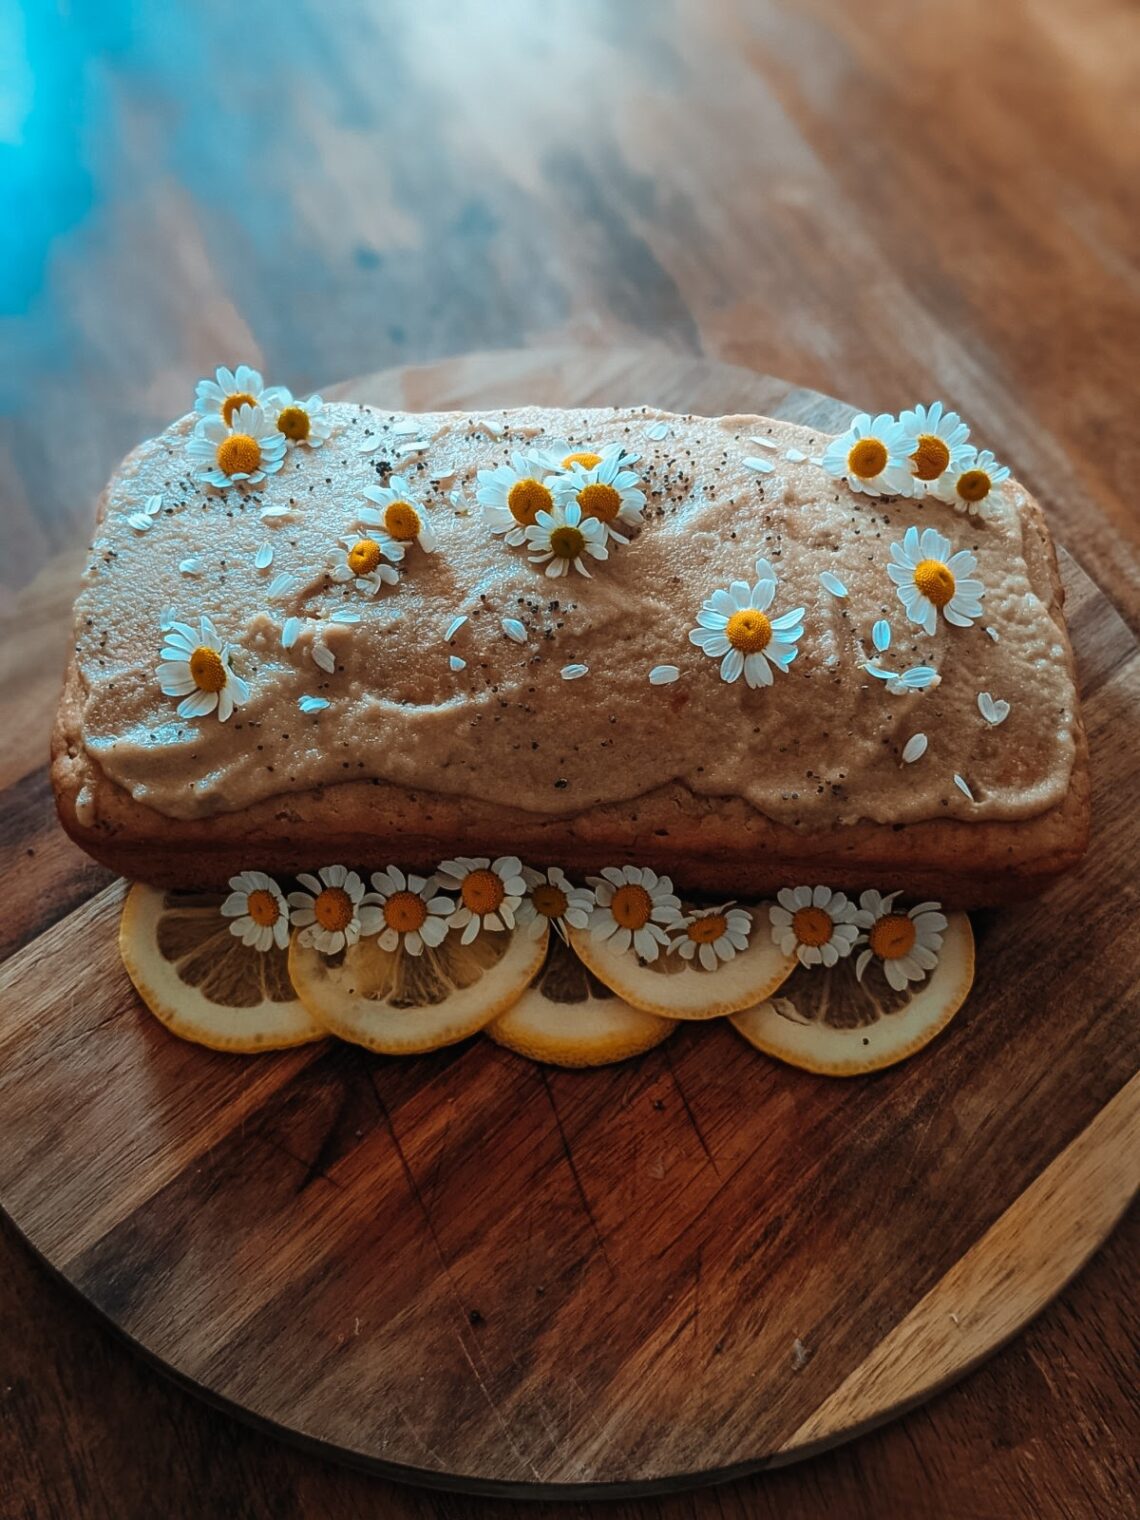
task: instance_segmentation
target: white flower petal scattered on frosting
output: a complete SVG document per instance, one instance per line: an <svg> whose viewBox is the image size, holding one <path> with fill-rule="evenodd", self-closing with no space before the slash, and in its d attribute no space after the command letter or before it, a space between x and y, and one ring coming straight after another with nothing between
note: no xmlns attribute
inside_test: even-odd
<svg viewBox="0 0 1140 1520"><path fill-rule="evenodd" d="M589 671L589 665L573 663L562 667L560 674L563 680L569 681L578 679L587 675Z"/></svg>
<svg viewBox="0 0 1140 1520"><path fill-rule="evenodd" d="M646 429L646 438L652 441L660 441L666 438L669 433L669 429L668 424L659 421L652 424Z"/></svg>
<svg viewBox="0 0 1140 1520"><path fill-rule="evenodd" d="M179 565L179 572L186 576L195 576L200 575L204 567L204 560L199 556L191 556L182 560Z"/></svg>
<svg viewBox="0 0 1140 1520"><path fill-rule="evenodd" d="M912 667L890 679L887 688L893 694L903 694L913 691L921 691L940 684L940 676L936 669L929 666L921 665Z"/></svg>
<svg viewBox="0 0 1140 1520"><path fill-rule="evenodd" d="M296 587L298 583L295 577L287 572L281 572L271 581L267 589L267 596L271 599L276 599L289 593Z"/></svg>
<svg viewBox="0 0 1140 1520"><path fill-rule="evenodd" d="M292 648L304 627L303 619L296 617L289 617L282 626L281 640L282 646L286 649Z"/></svg>
<svg viewBox="0 0 1140 1520"><path fill-rule="evenodd" d="M744 458L742 462L744 467L758 473L765 473L772 472L775 468L773 462L759 456L749 456Z"/></svg>
<svg viewBox="0 0 1140 1520"><path fill-rule="evenodd" d="M908 764L916 762L926 753L928 746L928 740L926 734L921 732L913 735L904 746L901 756L903 762Z"/></svg>
<svg viewBox="0 0 1140 1520"><path fill-rule="evenodd" d="M274 552L271 543L265 542L260 545L254 556L254 567L260 570L268 568L272 563Z"/></svg>
<svg viewBox="0 0 1140 1520"><path fill-rule="evenodd" d="M460 656L452 655L448 657L450 669L454 672L458 672L466 668L467 661Z"/></svg>
<svg viewBox="0 0 1140 1520"><path fill-rule="evenodd" d="M445 642L449 642L456 635L459 630L467 621L467 615L459 615L452 619L445 632L444 637Z"/></svg>
<svg viewBox="0 0 1140 1520"><path fill-rule="evenodd" d="M890 623L884 619L879 619L872 627L872 641L876 650L881 653L885 652L890 648L892 633Z"/></svg>
<svg viewBox="0 0 1140 1520"><path fill-rule="evenodd" d="M979 693L977 700L979 710L984 720L992 726L1000 725L1008 716L1011 709L1009 702L1004 699L994 699L988 691Z"/></svg>
<svg viewBox="0 0 1140 1520"><path fill-rule="evenodd" d="M159 622L160 631L166 632L173 628L177 616L175 607L171 605L163 609L160 615Z"/></svg>
<svg viewBox="0 0 1140 1520"><path fill-rule="evenodd" d="M163 493L158 493L147 497L141 509L127 515L127 521L134 530L140 532L147 532L153 525L154 519L162 507Z"/></svg>
<svg viewBox="0 0 1140 1520"><path fill-rule="evenodd" d="M765 436L750 436L748 441L760 447L771 450L775 450L778 446L776 442L770 438Z"/></svg>
<svg viewBox="0 0 1140 1520"><path fill-rule="evenodd" d="M361 613L353 608L345 607L333 611L329 616L329 621L340 625L353 625L361 622Z"/></svg>
<svg viewBox="0 0 1140 1520"><path fill-rule="evenodd" d="M822 571L819 577L820 583L824 589L834 596L841 599L848 597L848 591L846 586L837 575L830 571Z"/></svg>
<svg viewBox="0 0 1140 1520"><path fill-rule="evenodd" d="M963 777L956 772L953 777L955 786L972 802L976 799L969 785Z"/></svg>
<svg viewBox="0 0 1140 1520"><path fill-rule="evenodd" d="M276 520L284 518L293 514L294 508L288 505L263 506L258 513L262 520Z"/></svg>
<svg viewBox="0 0 1140 1520"><path fill-rule="evenodd" d="M999 642L1000 636L997 629L991 626L986 626L984 629L985 634L994 642Z"/></svg>
<svg viewBox="0 0 1140 1520"><path fill-rule="evenodd" d="M666 664L653 667L649 673L648 679L651 685L658 686L672 684L679 678L680 672L678 667Z"/></svg>
<svg viewBox="0 0 1140 1520"><path fill-rule="evenodd" d="M391 433L398 437L406 437L419 435L423 428L423 422L421 418L412 417L395 422L391 428Z"/></svg>
<svg viewBox="0 0 1140 1520"><path fill-rule="evenodd" d="M843 892L834 892L824 885L804 886L780 889L777 895L777 903L768 908L772 940L785 955L795 954L801 965L808 967L821 964L830 968L849 954L857 938L856 907Z"/></svg>
<svg viewBox="0 0 1140 1520"><path fill-rule="evenodd" d="M803 451L793 447L785 451L785 458L790 462L797 463L805 461L808 457Z"/></svg>
<svg viewBox="0 0 1140 1520"><path fill-rule="evenodd" d="M514 618L502 618L501 623L502 630L507 637L517 643L524 644L527 640L527 634L525 626L522 622Z"/></svg>
<svg viewBox="0 0 1140 1520"><path fill-rule="evenodd" d="M328 646L318 642L314 642L311 649L311 655L314 662L324 671L330 674L335 673L336 667L336 657Z"/></svg>
<svg viewBox="0 0 1140 1520"><path fill-rule="evenodd" d="M328 708L330 704L328 699L305 694L298 699L298 706L303 713L314 713Z"/></svg>

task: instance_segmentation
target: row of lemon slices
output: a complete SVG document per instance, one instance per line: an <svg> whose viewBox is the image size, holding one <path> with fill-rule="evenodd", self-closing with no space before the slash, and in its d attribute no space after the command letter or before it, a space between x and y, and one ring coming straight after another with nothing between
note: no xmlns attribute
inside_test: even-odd
<svg viewBox="0 0 1140 1520"><path fill-rule="evenodd" d="M851 956L831 968L804 968L759 932L745 951L711 973L671 955L650 964L573 928L566 943L553 931L482 932L465 946L457 930L416 958L367 938L332 957L302 943L296 931L287 948L258 952L231 934L217 896L165 892L136 883L127 895L120 928L120 950L129 976L150 1010L175 1034L212 1048L245 1052L285 1048L335 1035L380 1053L398 1055L430 1051L485 1031L496 1043L537 1061L572 1067L601 1065L645 1052L668 1038L682 1021L727 1018L756 1049L808 1070L831 1075L854 1075L879 1069L913 1054L942 1030L963 1002L973 981L974 945L968 917L951 912L937 967L923 981L896 992L874 962L858 980Z"/></svg>

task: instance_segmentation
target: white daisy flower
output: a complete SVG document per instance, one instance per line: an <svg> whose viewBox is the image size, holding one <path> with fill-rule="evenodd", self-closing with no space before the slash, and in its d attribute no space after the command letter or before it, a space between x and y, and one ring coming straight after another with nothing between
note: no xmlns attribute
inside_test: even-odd
<svg viewBox="0 0 1140 1520"><path fill-rule="evenodd" d="M614 455L622 458L627 465L641 456L626 454L621 442L609 442L599 450L573 444L565 439L546 440L541 448L532 451L531 457L542 462L549 471L556 474L571 471L576 465L587 471L595 468Z"/></svg>
<svg viewBox="0 0 1140 1520"><path fill-rule="evenodd" d="M849 954L857 938L856 907L842 892L834 892L824 886L800 886L793 889L781 889L777 895L777 903L769 908L772 940L785 955L795 954L802 966L808 967L820 964L830 968Z"/></svg>
<svg viewBox="0 0 1140 1520"><path fill-rule="evenodd" d="M503 534L507 545L520 548L526 541L526 530L535 524L539 512L551 513L554 506L550 465L541 457L514 452L510 464L478 470L476 499L482 509L485 522L492 533Z"/></svg>
<svg viewBox="0 0 1140 1520"><path fill-rule="evenodd" d="M988 450L979 452L971 447L953 470L948 471L931 489L931 493L950 503L960 512L968 513L984 519L991 513L993 492L1011 476L1008 466L998 465L992 452Z"/></svg>
<svg viewBox="0 0 1140 1520"><path fill-rule="evenodd" d="M340 538L340 542L346 551L344 558L337 563L329 573L334 582L351 585L362 595L375 596L382 584L395 585L399 578L398 571L384 561L388 552L385 545L372 538L351 535Z"/></svg>
<svg viewBox="0 0 1140 1520"><path fill-rule="evenodd" d="M231 669L231 646L223 642L210 618L202 615L197 632L191 625L176 621L166 630L157 672L161 689L165 695L182 698L177 709L179 716L186 718L204 717L216 710L220 721L227 722L235 708L249 700L249 685Z"/></svg>
<svg viewBox="0 0 1140 1520"><path fill-rule="evenodd" d="M480 929L499 930L514 928L516 911L526 890L520 859L513 857L499 857L493 862L488 858L459 857L442 862L437 872L437 880L443 886L459 893L460 903L448 920L448 926L462 929L461 943L468 944L476 937Z"/></svg>
<svg viewBox="0 0 1140 1520"><path fill-rule="evenodd" d="M378 537L387 558L399 562L403 557L408 545L414 542L425 552L434 552L437 546L435 536L425 519L423 508L412 501L412 487L402 476L392 475L387 487L367 486L362 493L376 506L361 508L357 516L361 524L379 529Z"/></svg>
<svg viewBox="0 0 1140 1520"><path fill-rule="evenodd" d="M563 473L556 476L551 483L557 503L567 510L576 503L585 520L596 520L604 527L603 539L610 538L620 544L628 544L628 538L617 529L619 524L627 529L640 527L646 498L637 473L627 467L631 459L618 449L605 454L588 469L576 461Z"/></svg>
<svg viewBox="0 0 1140 1520"><path fill-rule="evenodd" d="M315 394L304 400L294 397L286 387L277 387L269 401L263 402L263 406L272 419L277 429L291 445L305 444L310 447L320 447L327 441L332 431L333 423L320 395Z"/></svg>
<svg viewBox="0 0 1140 1520"><path fill-rule="evenodd" d="M981 614L985 587L981 581L972 577L978 561L972 552L964 550L952 554L950 541L933 528L925 528L920 535L917 526L906 529L902 543L893 543L890 548L891 562L886 568L910 621L922 627L928 635L934 635L940 611L947 622L958 627L970 627Z"/></svg>
<svg viewBox="0 0 1140 1520"><path fill-rule="evenodd" d="M590 914L595 905L594 895L589 889L574 887L560 868L554 867L540 871L524 865L521 871L527 890L516 912L516 921L530 939L538 939L548 924L564 941L567 937L566 925L581 930L587 929Z"/></svg>
<svg viewBox="0 0 1140 1520"><path fill-rule="evenodd" d="M897 991L905 991L908 982L921 982L937 965L944 932L949 924L938 903L931 901L920 903L905 913L894 909L895 900L900 894L896 892L884 896L876 891L866 891L861 894L855 920L862 932L856 943L867 946L859 955L856 964L856 976L860 981L872 957L879 957L887 981Z"/></svg>
<svg viewBox="0 0 1140 1520"><path fill-rule="evenodd" d="M420 956L425 946L434 948L442 942L448 931L448 921L455 908L453 898L435 893L435 878L405 873L391 864L385 871L373 873L370 880L373 891L365 896L360 912L362 934L378 933L380 949L393 952L400 944L410 956Z"/></svg>
<svg viewBox="0 0 1140 1520"><path fill-rule="evenodd" d="M752 928L752 917L747 911L730 904L693 912L683 918L679 926L680 932L672 941L671 949L687 961L697 957L705 970L712 971L747 949Z"/></svg>
<svg viewBox="0 0 1140 1520"><path fill-rule="evenodd" d="M845 479L852 490L872 495L909 494L911 478L909 457L917 448L917 437L887 413L872 418L869 414L859 414L846 432L833 439L822 455L821 465L832 477Z"/></svg>
<svg viewBox="0 0 1140 1520"><path fill-rule="evenodd" d="M289 910L285 897L276 881L260 871L245 871L229 879L230 894L221 905L220 913L230 920L230 933L241 939L243 944L265 953L275 946L282 950L287 947L289 936Z"/></svg>
<svg viewBox="0 0 1140 1520"><path fill-rule="evenodd" d="M571 500L567 505L556 504L550 512L540 511L534 524L525 530L531 564L545 564L545 574L549 577L558 577L568 574L571 568L590 579L583 555L600 561L608 558L605 526L598 520L584 516L581 507Z"/></svg>
<svg viewBox="0 0 1140 1520"><path fill-rule="evenodd" d="M671 879L649 869L627 865L621 868L606 867L600 876L587 878L593 890L596 905L589 915L589 930L594 937L609 942L618 953L632 949L645 962L656 961L662 948L669 949L669 932L681 921L680 900L673 892Z"/></svg>
<svg viewBox="0 0 1140 1520"><path fill-rule="evenodd" d="M899 423L905 432L916 436L916 447L909 457L912 495L927 493L940 496L940 483L949 475L956 475L973 451L968 442L969 429L956 412L945 412L941 400L928 407L920 405L900 413Z"/></svg>
<svg viewBox="0 0 1140 1520"><path fill-rule="evenodd" d="M234 371L222 365L217 368L214 379L205 379L198 381L195 394L195 410L201 417L219 417L227 428L233 425L234 414L241 405L255 406L271 404L282 392L282 388L266 388L260 372L242 363Z"/></svg>
<svg viewBox="0 0 1140 1520"><path fill-rule="evenodd" d="M321 867L317 875L300 873L297 879L306 890L293 891L288 896L292 924L300 929L299 942L304 945L311 945L326 954L334 954L357 942L362 934L361 905L365 896L364 883L356 872L347 870L342 864ZM379 924L378 913L374 921L370 915L365 915L366 922Z"/></svg>
<svg viewBox="0 0 1140 1520"><path fill-rule="evenodd" d="M187 444L187 454L197 467L196 479L223 490L236 482L255 485L282 468L286 450L286 440L269 419L262 407L242 404L234 410L232 430L219 414L201 418Z"/></svg>
<svg viewBox="0 0 1140 1520"><path fill-rule="evenodd" d="M761 559L756 564L757 581L750 587L745 581L734 581L728 589L719 589L704 603L698 617L698 627L690 631L689 640L712 658L719 658L721 679L733 683L743 674L749 688L772 685L772 665L785 672L798 653L796 645L803 632L803 607L794 609L773 619L768 615L777 587L777 578L768 561Z"/></svg>

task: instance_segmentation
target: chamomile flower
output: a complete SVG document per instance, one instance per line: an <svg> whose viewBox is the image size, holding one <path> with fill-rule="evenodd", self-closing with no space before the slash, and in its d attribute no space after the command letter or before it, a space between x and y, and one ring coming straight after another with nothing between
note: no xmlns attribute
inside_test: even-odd
<svg viewBox="0 0 1140 1520"><path fill-rule="evenodd" d="M594 890L595 906L590 914L588 927L593 937L609 943L620 954L631 949L645 962L656 961L662 949L669 948L669 932L681 921L680 900L673 892L671 879L649 869L628 865L604 868L600 876L587 879Z"/></svg>
<svg viewBox="0 0 1140 1520"><path fill-rule="evenodd" d="M855 905L844 894L820 885L815 887L803 886L778 891L776 904L769 909L772 940L785 955L795 954L802 966L824 965L831 968L842 958L848 956L858 936Z"/></svg>
<svg viewBox="0 0 1140 1520"><path fill-rule="evenodd" d="M435 536L425 519L424 509L413 501L412 488L403 477L392 475L387 487L366 486L363 493L375 506L360 508L358 519L364 525L378 529L377 537L387 558L399 562L412 542L426 552L433 552L437 546Z"/></svg>
<svg viewBox="0 0 1140 1520"><path fill-rule="evenodd" d="M952 554L950 541L933 528L925 528L920 535L916 525L906 530L901 543L893 543L890 548L891 561L886 570L910 621L921 626L928 635L935 634L939 611L947 622L958 627L970 627L981 614L985 588L983 582L972 577L977 564L976 556L965 549Z"/></svg>
<svg viewBox="0 0 1140 1520"><path fill-rule="evenodd" d="M918 904L907 912L895 911L894 904L899 892L884 896L876 891L866 891L861 894L855 920L862 932L857 943L867 946L860 953L856 962L856 976L860 981L873 956L879 958L886 979L896 991L905 991L908 982L920 982L936 967L948 921L942 912L940 903L931 901Z"/></svg>
<svg viewBox="0 0 1140 1520"><path fill-rule="evenodd" d="M396 866L390 866L384 871L373 873L370 880L372 891L365 896L360 912L362 931L366 935L376 933L381 950L394 951L400 944L410 956L420 956L425 946L433 948L441 944L448 931L448 920L456 907L453 898L435 892L435 878L405 873Z"/></svg>
<svg viewBox="0 0 1140 1520"><path fill-rule="evenodd" d="M755 584L735 581L726 589L718 589L704 603L697 619L699 626L689 632L689 640L711 658L720 658L720 675L725 682L735 682L742 674L751 689L773 684L772 666L785 673L797 654L797 643L803 632L804 608L796 608L773 619L768 615L777 587L776 575L767 560L757 560Z"/></svg>
<svg viewBox="0 0 1140 1520"><path fill-rule="evenodd" d="M752 918L748 912L730 903L722 906L693 912L682 919L678 934L672 940L671 949L687 961L697 957L703 969L711 971L747 949L752 928Z"/></svg>
<svg viewBox="0 0 1140 1520"><path fill-rule="evenodd" d="M933 494L953 505L957 511L977 516L983 520L992 512L994 494L1000 485L1011 476L1008 466L998 465L991 450L979 452L971 448L952 470L931 488Z"/></svg>
<svg viewBox="0 0 1140 1520"><path fill-rule="evenodd" d="M217 368L214 379L203 379L197 382L195 397L195 411L202 417L219 416L227 428L233 425L234 414L240 406L268 406L283 393L283 388L266 388L260 372L242 363L234 371L222 365Z"/></svg>
<svg viewBox="0 0 1140 1520"><path fill-rule="evenodd" d="M229 930L247 946L265 953L275 946L282 950L287 947L289 936L289 909L284 895L274 879L260 871L245 871L231 878L229 884L231 891L220 907L221 915L230 919Z"/></svg>
<svg viewBox="0 0 1140 1520"><path fill-rule="evenodd" d="M545 564L545 574L549 577L558 577L568 574L571 568L590 579L584 560L584 555L599 561L608 558L605 527L600 521L585 516L576 502L571 501L565 505L556 504L550 511L539 511L534 524L525 530L531 564Z"/></svg>
<svg viewBox="0 0 1140 1520"><path fill-rule="evenodd" d="M462 929L461 943L467 944L474 940L481 928L492 930L514 929L516 911L526 890L521 864L517 857L500 857L492 862L489 858L458 857L443 862L435 875L442 886L459 893L459 905L447 920L448 926Z"/></svg>
<svg viewBox="0 0 1140 1520"><path fill-rule="evenodd" d="M520 548L526 541L527 529L535 524L539 512L551 513L554 506L550 465L543 457L514 452L510 464L478 470L476 499L482 509L485 522L493 534L502 534L507 545Z"/></svg>
<svg viewBox="0 0 1140 1520"><path fill-rule="evenodd" d="M536 451L533 457L541 459L550 471L556 473L570 471L576 464L585 470L594 469L612 455L621 456L627 465L635 461L639 456L627 454L620 442L609 442L597 450L587 445L576 445L565 439L552 439L544 442L540 450Z"/></svg>
<svg viewBox="0 0 1140 1520"><path fill-rule="evenodd" d="M956 412L944 412L942 401L937 401L928 407L920 405L901 413L899 421L905 432L916 436L917 444L909 459L912 495L940 494L939 485L947 475L955 474L963 467L963 463L974 451L968 442L969 429Z"/></svg>
<svg viewBox="0 0 1140 1520"><path fill-rule="evenodd" d="M175 620L164 632L160 662L156 668L161 689L165 695L182 698L177 709L179 716L186 718L202 717L217 711L219 721L227 722L235 708L249 700L249 685L231 669L232 646L222 641L211 619L203 614L197 631L189 624Z"/></svg>
<svg viewBox="0 0 1140 1520"><path fill-rule="evenodd" d="M232 413L232 428L227 425L220 413L201 418L187 444L187 454L196 466L196 478L221 490L237 483L255 485L282 468L286 450L286 441L260 405L241 404Z"/></svg>
<svg viewBox="0 0 1140 1520"><path fill-rule="evenodd" d="M910 489L910 457L917 448L917 436L888 414L881 414L873 418L868 414L860 414L853 421L847 431L832 440L821 458L822 467L831 477L844 479L852 490L872 495L908 494Z"/></svg>
<svg viewBox="0 0 1140 1520"><path fill-rule="evenodd" d="M341 538L340 542L346 550L344 558L337 563L329 573L334 582L345 584L350 583L362 595L375 596L383 584L397 584L399 577L397 570L385 562L386 547L375 539L350 535Z"/></svg>
<svg viewBox="0 0 1140 1520"><path fill-rule="evenodd" d="M548 924L564 941L567 937L567 925L583 931L588 925L589 916L595 904L594 894L590 890L573 886L559 867L540 871L524 865L521 872L527 889L515 915L518 924L529 938L538 939Z"/></svg>
<svg viewBox="0 0 1140 1520"><path fill-rule="evenodd" d="M273 395L263 405L277 429L291 445L323 446L331 434L333 423L320 395L316 393L305 400L296 397L285 387L276 387Z"/></svg>
<svg viewBox="0 0 1140 1520"><path fill-rule="evenodd" d="M636 472L627 467L628 461L619 449L605 454L588 468L577 462L553 478L551 485L558 505L567 510L575 503L581 511L584 520L595 520L603 526L603 536L624 545L630 541L618 528L640 528L646 497Z"/></svg>
<svg viewBox="0 0 1140 1520"><path fill-rule="evenodd" d="M362 929L361 914L365 893L364 884L359 875L341 865L321 867L316 876L301 872L297 878L304 889L289 893L292 924L300 929L299 942L303 945L311 945L325 954L334 954L358 942L362 932L374 932L373 926L379 923L379 916L364 915L368 930Z"/></svg>

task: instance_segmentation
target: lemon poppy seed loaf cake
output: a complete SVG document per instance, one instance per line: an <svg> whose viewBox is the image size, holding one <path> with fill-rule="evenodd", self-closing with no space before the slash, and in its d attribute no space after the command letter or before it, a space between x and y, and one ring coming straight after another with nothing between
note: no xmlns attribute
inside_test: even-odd
<svg viewBox="0 0 1140 1520"><path fill-rule="evenodd" d="M755 417L700 418L636 409L397 414L358 404L315 404L292 419L268 397L246 397L205 431L187 416L130 454L106 488L75 614L75 636L53 742L53 779L63 825L89 854L127 876L161 886L219 888L248 865L286 874L333 860L428 869L457 852L556 864L577 875L627 860L667 873L685 894L751 897L800 880L895 889L965 907L1035 893L1082 855L1088 834L1088 763L1054 553L1037 503L984 456L958 459L914 432L901 443L865 418L838 444L801 426Z"/></svg>

